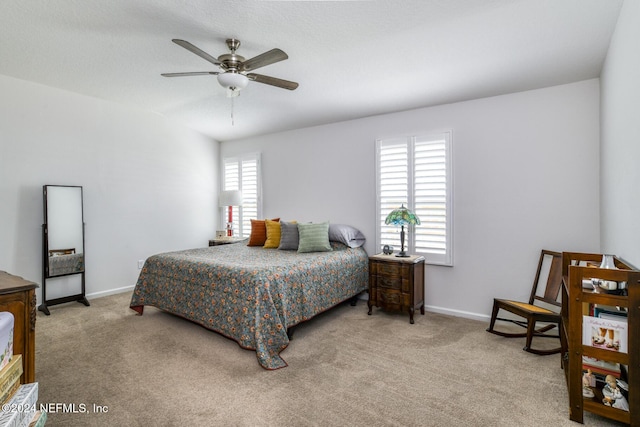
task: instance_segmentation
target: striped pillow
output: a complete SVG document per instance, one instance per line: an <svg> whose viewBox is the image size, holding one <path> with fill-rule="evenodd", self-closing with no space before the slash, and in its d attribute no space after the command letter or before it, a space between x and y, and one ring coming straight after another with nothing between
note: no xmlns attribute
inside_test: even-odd
<svg viewBox="0 0 640 427"><path fill-rule="evenodd" d="M276 221L267 219L265 220L266 230L266 240L263 247L266 248L276 248L280 245L281 235L281 226L279 221Z"/></svg>
<svg viewBox="0 0 640 427"><path fill-rule="evenodd" d="M329 241L329 222L325 222L323 223L318 223L298 224L299 240L298 253L332 251Z"/></svg>
<svg viewBox="0 0 640 427"><path fill-rule="evenodd" d="M298 226L296 221L292 221L290 222L280 222L281 229L281 233L280 244L278 248L280 250L298 250L299 240Z"/></svg>

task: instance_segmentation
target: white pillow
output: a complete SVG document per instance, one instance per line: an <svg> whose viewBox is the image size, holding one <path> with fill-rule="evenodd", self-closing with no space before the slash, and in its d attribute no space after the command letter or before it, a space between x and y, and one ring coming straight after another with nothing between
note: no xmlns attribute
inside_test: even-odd
<svg viewBox="0 0 640 427"><path fill-rule="evenodd" d="M364 245L366 240L363 234L357 229L351 226L342 224L329 224L329 240L342 243L352 248L356 248Z"/></svg>

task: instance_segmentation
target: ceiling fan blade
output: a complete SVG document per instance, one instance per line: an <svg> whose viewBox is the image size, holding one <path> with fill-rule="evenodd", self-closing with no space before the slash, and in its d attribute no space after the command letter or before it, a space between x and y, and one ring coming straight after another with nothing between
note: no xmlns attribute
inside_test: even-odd
<svg viewBox="0 0 640 427"><path fill-rule="evenodd" d="M266 84L282 88L290 90L295 90L299 86L298 83L281 79L254 73L250 73L246 76L251 80L260 83Z"/></svg>
<svg viewBox="0 0 640 427"><path fill-rule="evenodd" d="M177 77L188 76L209 75L217 75L220 73L218 72L179 72L175 73L162 73L161 75L165 77Z"/></svg>
<svg viewBox="0 0 640 427"><path fill-rule="evenodd" d="M269 51L244 61L243 66L243 71L249 71L287 59L288 59L288 55L280 49L275 48Z"/></svg>
<svg viewBox="0 0 640 427"><path fill-rule="evenodd" d="M216 65L221 65L217 58L214 57L203 51L197 47L190 43L184 40L178 39L172 39L173 42L195 54L212 63Z"/></svg>

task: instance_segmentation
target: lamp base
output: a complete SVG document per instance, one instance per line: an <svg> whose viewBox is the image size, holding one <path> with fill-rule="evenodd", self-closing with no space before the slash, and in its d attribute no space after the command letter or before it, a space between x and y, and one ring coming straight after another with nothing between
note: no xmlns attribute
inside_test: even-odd
<svg viewBox="0 0 640 427"><path fill-rule="evenodd" d="M396 257L409 257L404 248L405 239L404 224L401 227L401 231L400 235L401 239L401 249L397 255L396 253Z"/></svg>

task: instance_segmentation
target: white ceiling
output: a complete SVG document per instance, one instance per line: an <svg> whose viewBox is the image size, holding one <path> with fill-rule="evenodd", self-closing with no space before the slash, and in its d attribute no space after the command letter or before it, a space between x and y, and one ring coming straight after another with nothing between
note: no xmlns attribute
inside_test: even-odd
<svg viewBox="0 0 640 427"><path fill-rule="evenodd" d="M34 82L159 113L221 141L392 112L550 86L598 77L623 0L411 0L349 1L138 0L0 0L0 74ZM163 78L160 73L187 71L217 71L217 67L170 41L174 38L185 39L215 57L228 52L224 40L233 36L243 42L237 53L248 59L276 47L285 51L290 59L261 68L255 72L300 83L294 92L251 81L234 102L234 124L231 119L232 103L213 76Z"/></svg>

